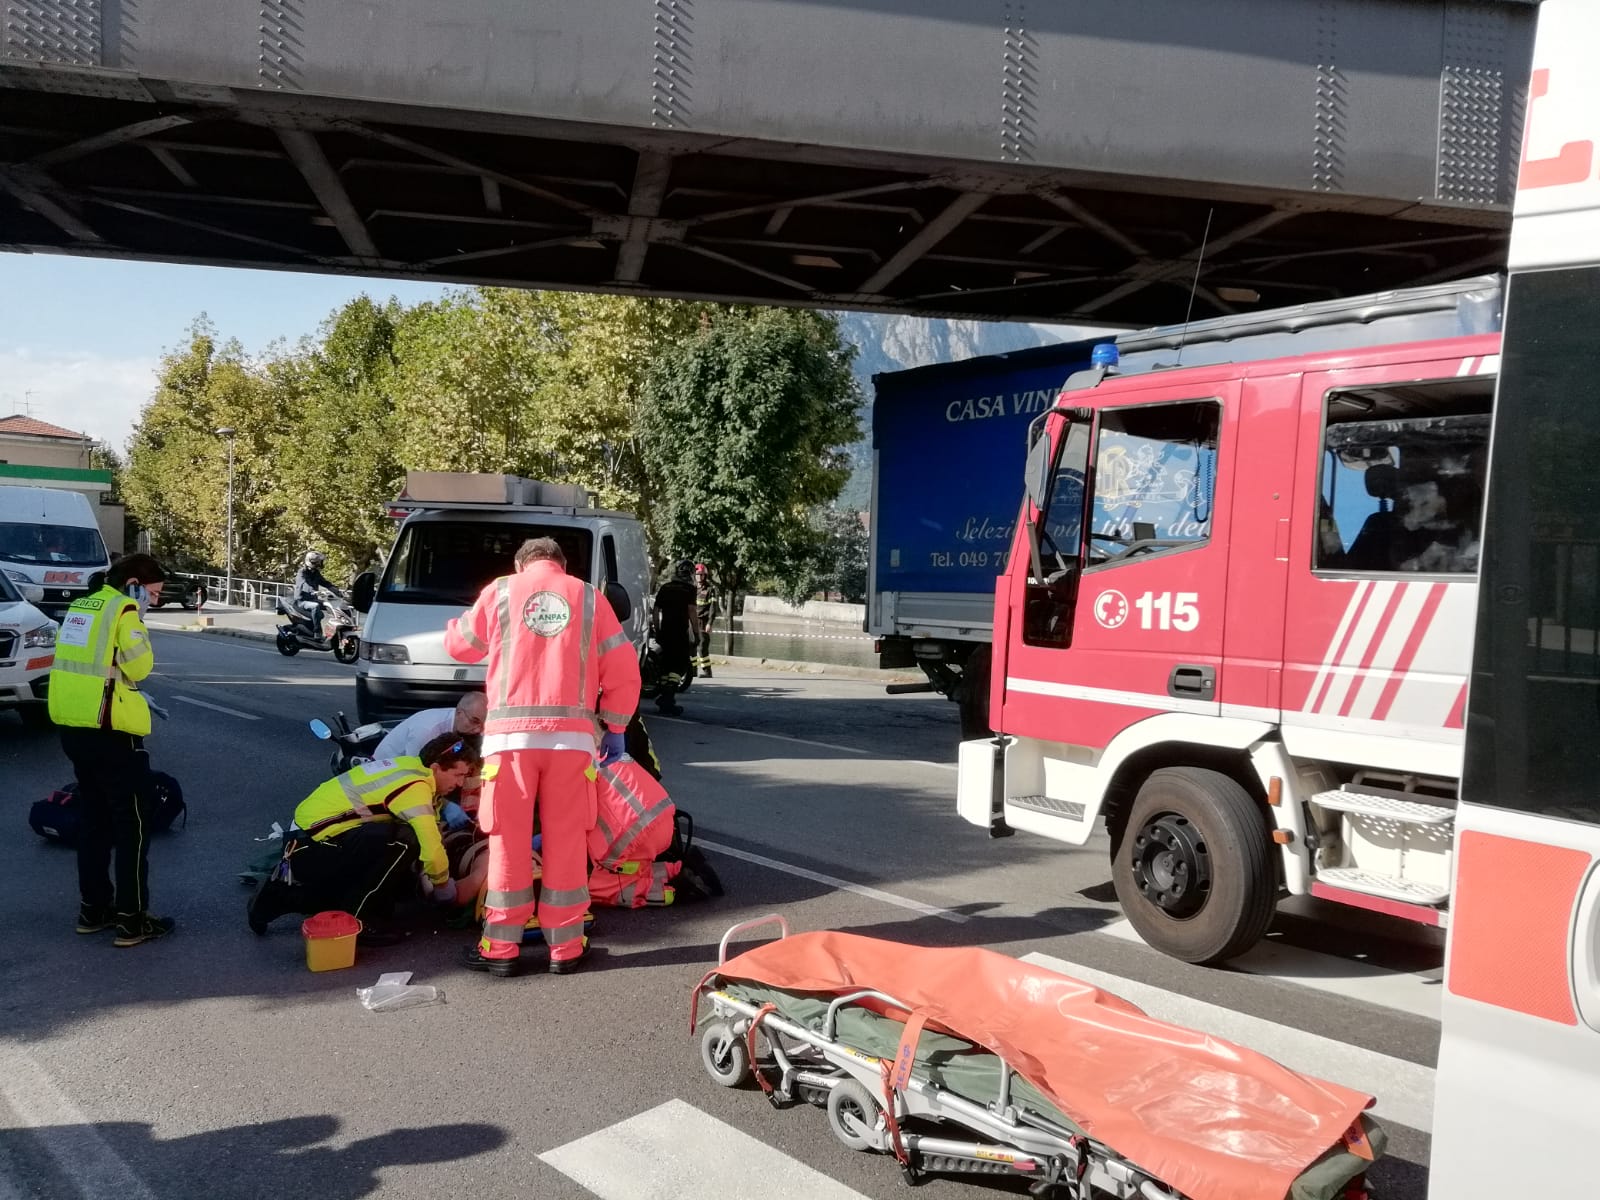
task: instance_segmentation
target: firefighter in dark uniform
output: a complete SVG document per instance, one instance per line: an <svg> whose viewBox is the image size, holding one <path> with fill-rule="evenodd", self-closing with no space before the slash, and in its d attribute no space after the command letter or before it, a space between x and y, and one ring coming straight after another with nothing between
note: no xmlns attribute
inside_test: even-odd
<svg viewBox="0 0 1600 1200"><path fill-rule="evenodd" d="M700 641L700 629L696 606L696 593L694 585L694 564L687 559L675 564L672 578L658 590L651 618L652 632L659 648L661 665L656 701L658 711L675 716L683 711L674 698L693 669L692 660Z"/></svg>
<svg viewBox="0 0 1600 1200"><path fill-rule="evenodd" d="M694 569L694 578L696 594L696 613L700 627L697 656L694 663L700 677L712 678L711 649L711 634L715 613L715 596L708 567L703 563L696 563Z"/></svg>

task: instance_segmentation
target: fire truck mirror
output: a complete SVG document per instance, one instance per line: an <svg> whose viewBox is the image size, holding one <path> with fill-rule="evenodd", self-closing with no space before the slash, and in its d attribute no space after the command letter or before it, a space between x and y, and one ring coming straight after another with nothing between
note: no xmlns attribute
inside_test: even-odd
<svg viewBox="0 0 1600 1200"><path fill-rule="evenodd" d="M1041 510L1045 508L1050 486L1052 471L1052 445L1047 428L1042 429L1030 447L1025 469L1025 485L1028 498L1035 508Z"/></svg>

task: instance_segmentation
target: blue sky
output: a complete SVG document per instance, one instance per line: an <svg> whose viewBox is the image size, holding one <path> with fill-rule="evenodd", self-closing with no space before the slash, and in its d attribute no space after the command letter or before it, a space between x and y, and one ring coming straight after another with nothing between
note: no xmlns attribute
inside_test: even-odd
<svg viewBox="0 0 1600 1200"><path fill-rule="evenodd" d="M163 352L180 344L193 319L204 311L223 337L236 337L249 351L260 351L278 337L293 341L314 331L330 312L361 293L413 303L442 295L446 287L405 281L133 262L41 254L0 254L0 417L30 407L34 417L88 433L121 449L153 388L156 367Z"/></svg>

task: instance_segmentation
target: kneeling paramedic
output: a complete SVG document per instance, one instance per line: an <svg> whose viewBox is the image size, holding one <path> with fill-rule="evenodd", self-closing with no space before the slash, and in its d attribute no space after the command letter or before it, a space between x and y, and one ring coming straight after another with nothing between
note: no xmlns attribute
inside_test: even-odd
<svg viewBox="0 0 1600 1200"><path fill-rule="evenodd" d="M77 849L80 901L77 933L91 934L115 927L115 946L127 948L172 932L175 921L149 914L148 833L156 798L141 745L151 729L151 706L137 687L154 669L154 655L142 615L149 603L159 601L166 575L150 555L132 554L89 578L90 591L69 607L59 631L48 687L48 713L59 730L64 752L72 762L84 811L84 826ZM115 860L115 885L108 871Z"/></svg>
<svg viewBox="0 0 1600 1200"><path fill-rule="evenodd" d="M650 761L637 760L631 752L597 766L595 824L587 836L592 867L589 883L590 898L597 904L620 907L666 906L680 900L708 898L723 895L722 882L683 830L692 828L691 818L680 812L659 780L659 769L640 721L629 727L630 740L636 726L643 753L650 755Z"/></svg>
<svg viewBox="0 0 1600 1200"><path fill-rule="evenodd" d="M618 907L673 904L676 893L670 882L678 875L682 864L664 858L674 838L676 810L666 790L644 766L627 755L597 767L595 824L588 834L589 855L593 864L588 887L593 903Z"/></svg>
<svg viewBox="0 0 1600 1200"><path fill-rule="evenodd" d="M486 662L486 692L490 699L483 746L491 767L478 811L479 827L489 838L489 864L482 939L466 956L467 967L505 978L519 972L522 939L536 905L550 955L549 970L559 975L574 971L590 952L583 921L588 908L586 832L594 823L595 760L609 761L623 754L625 729L639 705L640 677L637 656L612 609L591 585L566 573L564 552L552 538L525 541L515 556L516 575L499 578L485 588L470 611L447 624L444 647L457 662ZM531 839L536 815L541 829L543 861L542 889L534 889ZM594 722L596 711L607 731L597 748Z"/></svg>
<svg viewBox="0 0 1600 1200"><path fill-rule="evenodd" d="M478 767L477 755L454 735L442 735L428 744L419 756L363 763L321 785L296 807L291 829L285 834L284 861L250 901L248 916L252 930L261 935L278 915L336 910L351 913L364 923L360 940L372 946L395 940L393 932L382 928L398 901L416 892L412 868L419 860L438 904L454 903L456 894L441 836L437 799L458 789Z"/></svg>

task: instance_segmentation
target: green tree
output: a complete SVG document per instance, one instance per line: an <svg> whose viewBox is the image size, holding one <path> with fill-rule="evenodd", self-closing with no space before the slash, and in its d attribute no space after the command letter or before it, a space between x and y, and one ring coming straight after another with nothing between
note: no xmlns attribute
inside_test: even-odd
<svg viewBox="0 0 1600 1200"><path fill-rule="evenodd" d="M551 293L545 300L555 324L557 349L538 399L541 426L552 461L566 482L579 483L598 495L603 505L633 512L652 527L656 491L645 458L641 433L649 377L653 364L673 346L692 336L716 308L710 304L580 293Z"/></svg>
<svg viewBox="0 0 1600 1200"><path fill-rule="evenodd" d="M556 346L557 330L543 293L494 289L457 293L442 301L418 306L401 322L394 345L397 364L394 391L399 456L408 469L505 472L553 480L559 475L539 421L537 400Z"/></svg>
<svg viewBox="0 0 1600 1200"><path fill-rule="evenodd" d="M351 578L387 548L395 530L384 514L384 502L397 495L405 475L398 449L393 387L397 368L395 343L406 312L396 300L383 305L361 295L330 316L321 329L320 341L279 353L267 368L286 433L278 443L278 494L283 507L285 533L299 549L321 548L329 554L331 579Z"/></svg>
<svg viewBox="0 0 1600 1200"><path fill-rule="evenodd" d="M754 578L772 577L789 587L810 574L821 538L808 517L813 508L835 499L849 475L846 447L857 438L860 397L849 366L855 349L842 344L834 317L813 311L739 308L707 313L695 335L663 349L650 368L639 418L643 458L655 481L657 521L665 550L707 562L720 595L738 596Z"/></svg>
<svg viewBox="0 0 1600 1200"><path fill-rule="evenodd" d="M259 367L247 359L236 341L218 346L215 330L201 317L190 330L188 344L164 356L155 395L145 407L130 442L128 466L122 482L129 508L151 536L155 551L183 567L220 566L226 561L227 441L216 434L217 428L234 428L235 574L280 575L288 547L279 523L283 512L275 490L274 448L282 432L270 381Z"/></svg>

